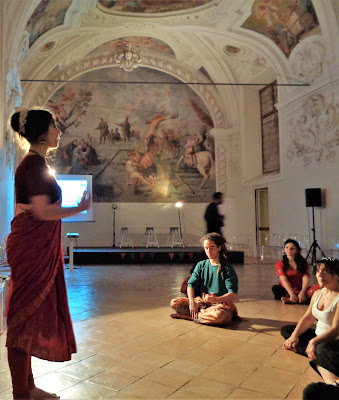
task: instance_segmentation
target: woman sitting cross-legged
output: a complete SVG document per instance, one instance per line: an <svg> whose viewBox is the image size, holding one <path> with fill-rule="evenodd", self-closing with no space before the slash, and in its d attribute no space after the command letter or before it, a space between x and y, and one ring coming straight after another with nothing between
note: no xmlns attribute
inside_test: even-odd
<svg viewBox="0 0 339 400"><path fill-rule="evenodd" d="M171 306L176 312L170 317L188 319L201 324L225 326L231 324L233 319L238 319L237 309L233 302L236 299L238 290L238 279L236 273L233 268L228 262L225 255L225 239L220 235L216 233L210 233L201 238L208 260L200 261L195 267L191 277L188 282L187 293L188 298L176 298L171 301ZM203 295L195 297L197 293Z"/></svg>
<svg viewBox="0 0 339 400"><path fill-rule="evenodd" d="M339 365L339 265L339 261L335 259L324 258L318 262L316 276L321 289L314 293L307 311L297 325L290 325L284 326L281 330L281 334L286 340L284 344L284 348L305 356L311 359L311 365L322 377L327 384L334 384L338 377ZM316 322L316 330L310 327Z"/></svg>
<svg viewBox="0 0 339 400"><path fill-rule="evenodd" d="M292 239L287 239L284 244L284 248L285 254L282 259L276 263L276 269L280 285L273 285L272 291L276 300L281 300L284 304L291 303L309 303L310 298L307 293L309 286L309 266L306 260L301 254L301 249L298 242Z"/></svg>

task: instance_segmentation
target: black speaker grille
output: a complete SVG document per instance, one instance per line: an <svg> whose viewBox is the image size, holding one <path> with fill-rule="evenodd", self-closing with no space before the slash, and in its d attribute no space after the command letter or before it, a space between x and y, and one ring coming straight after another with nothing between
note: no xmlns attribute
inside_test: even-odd
<svg viewBox="0 0 339 400"><path fill-rule="evenodd" d="M322 203L321 190L320 188L308 188L310 189L305 189L306 205L306 207L322 207Z"/></svg>

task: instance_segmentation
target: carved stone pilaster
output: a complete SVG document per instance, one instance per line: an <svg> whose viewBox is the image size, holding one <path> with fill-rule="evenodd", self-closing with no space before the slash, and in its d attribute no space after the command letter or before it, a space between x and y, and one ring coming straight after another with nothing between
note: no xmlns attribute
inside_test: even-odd
<svg viewBox="0 0 339 400"><path fill-rule="evenodd" d="M210 133L213 135L215 143L216 167L216 185L217 191L221 191L227 197L227 139L228 137L226 129L219 129L215 128L210 130Z"/></svg>
<svg viewBox="0 0 339 400"><path fill-rule="evenodd" d="M209 132L214 136L215 141L216 157L216 172L217 170L216 178L217 190L222 192L226 195L231 195L230 190L230 185L231 181L240 180L240 139L238 130L233 128L222 129L213 129Z"/></svg>

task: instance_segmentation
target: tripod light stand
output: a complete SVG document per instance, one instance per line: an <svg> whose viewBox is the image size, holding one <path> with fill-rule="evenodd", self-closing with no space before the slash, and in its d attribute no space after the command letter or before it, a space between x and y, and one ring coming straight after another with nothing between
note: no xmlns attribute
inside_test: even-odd
<svg viewBox="0 0 339 400"><path fill-rule="evenodd" d="M113 248L116 247L116 213L117 205L115 204L112 205L113 217L113 242L112 246Z"/></svg>
<svg viewBox="0 0 339 400"><path fill-rule="evenodd" d="M177 208L178 212L179 228L179 232L181 241L183 244L184 245L182 233L182 226L181 221L180 208L182 208L183 204L183 203L179 201L175 205Z"/></svg>
<svg viewBox="0 0 339 400"><path fill-rule="evenodd" d="M317 258L316 255L317 249L320 250L321 253L323 257L326 257L324 253L321 248L317 242L315 233L315 229L314 210L314 206L312 206L312 221L313 225L312 229L313 235L313 241L307 254L306 259L307 260L311 255L311 265L315 266Z"/></svg>

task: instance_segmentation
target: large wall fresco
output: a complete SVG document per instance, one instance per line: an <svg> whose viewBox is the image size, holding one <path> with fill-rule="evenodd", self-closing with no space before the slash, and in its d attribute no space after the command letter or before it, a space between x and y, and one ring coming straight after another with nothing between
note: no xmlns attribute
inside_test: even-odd
<svg viewBox="0 0 339 400"><path fill-rule="evenodd" d="M89 56L94 56L98 51L103 52L107 51L109 53L125 49L128 45L140 47L142 49L150 49L148 50L159 52L163 54L174 55L174 53L170 46L160 40L149 37L137 36L132 36L128 37L122 37L105 43L97 47L96 49L89 53Z"/></svg>
<svg viewBox="0 0 339 400"><path fill-rule="evenodd" d="M76 79L87 83L68 83L58 90L46 105L54 112L62 133L59 148L53 156L52 164L58 173L75 174L93 174L94 202L174 202L180 200L188 202L208 202L215 189L214 139L209 132L213 124L207 109L193 90L173 77L159 71L141 68L128 73L117 68L107 68L86 73ZM104 83L92 83L95 82L123 82L114 84ZM131 84L127 82L144 82ZM167 84L151 82L167 82Z"/></svg>
<svg viewBox="0 0 339 400"><path fill-rule="evenodd" d="M55 27L63 24L66 12L71 4L73 0L42 0L35 10L28 21L26 29L30 35L29 38L29 47L42 35L47 31Z"/></svg>
<svg viewBox="0 0 339 400"><path fill-rule="evenodd" d="M288 58L294 47L305 37L320 32L319 23L311 0L255 0L252 7L252 14L244 23L241 27L263 34L275 42Z"/></svg>
<svg viewBox="0 0 339 400"><path fill-rule="evenodd" d="M143 13L158 13L176 11L190 9L194 7L201 6L211 2L213 0L99 0L98 3L104 7L108 9L113 11Z"/></svg>

